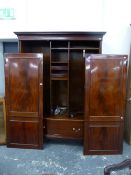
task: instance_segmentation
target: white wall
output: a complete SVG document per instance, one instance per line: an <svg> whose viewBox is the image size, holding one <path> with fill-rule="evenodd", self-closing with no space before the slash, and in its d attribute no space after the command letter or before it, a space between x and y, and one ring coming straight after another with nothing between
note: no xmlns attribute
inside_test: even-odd
<svg viewBox="0 0 131 175"><path fill-rule="evenodd" d="M130 0L62 0L54 0L56 1L48 0L37 0L37 2L32 0L24 0L20 1L16 0L1 0L0 4L0 8L7 7L13 7L15 10L16 20L0 20L0 39L9 38L17 38L13 33L15 31L107 31L106 35L104 36L103 45L103 53L128 54L129 54L129 48L131 35L130 34L130 28L129 24L131 23L131 9L130 11L131 4Z"/></svg>
<svg viewBox="0 0 131 175"><path fill-rule="evenodd" d="M24 0L20 1L16 0L1 0L0 8L5 7L13 7L15 10L16 20L0 20L0 38L13 38L17 37L12 33L15 31L107 31L106 35L104 36L103 45L103 53L128 54L129 54L130 36L130 28L129 24L131 23L131 9L130 11L131 4L130 0L62 0L54 0L56 1L48 0L37 0L37 2L32 0Z"/></svg>
<svg viewBox="0 0 131 175"><path fill-rule="evenodd" d="M103 21L103 15L102 11L103 7L103 1L101 0L63 0L65 1L60 0L56 0L54 1L50 0L46 1L38 0L38 4L36 6L36 2L31 0L28 0L27 9L28 9L27 14L28 18L27 20L28 26L28 30L38 30L53 31L51 30L58 31L75 31L100 30L102 29ZM31 7L30 9L30 5L31 3ZM42 4L43 1L43 6Z"/></svg>
<svg viewBox="0 0 131 175"><path fill-rule="evenodd" d="M24 0L20 1L16 0L1 0L0 7L1 8L5 6L10 7L14 7L16 11L16 20L8 21L0 21L0 26L2 26L2 28L0 34L0 38L14 38L13 31L91 31L93 30L98 31L102 30L103 26L103 0L63 0L65 1L59 0L54 0L56 1L48 0L37 0L37 2L32 0Z"/></svg>
<svg viewBox="0 0 131 175"><path fill-rule="evenodd" d="M131 38L131 26L130 28L131 20L131 11L130 9L131 5L131 1L129 0L103 0L103 6L104 22L103 27L104 25L104 30L107 32L104 38L103 43L103 53L118 54L129 54Z"/></svg>
<svg viewBox="0 0 131 175"><path fill-rule="evenodd" d="M11 7L15 9L16 20L0 20L0 40L10 38L16 38L13 32L16 31L107 31L103 39L103 53L120 54L129 54L131 39L131 28L129 24L131 24L131 9L130 11L131 4L130 0L53 0L36 0L38 1L30 0L24 0L20 1L16 0L1 0L0 4L0 8ZM2 77L0 80L0 91L4 92L4 88L2 84L4 83L3 79L4 79L2 54L0 56L0 76Z"/></svg>
<svg viewBox="0 0 131 175"><path fill-rule="evenodd" d="M26 28L26 23L27 25L26 20L27 19L26 16L27 16L26 13L27 12L26 7L26 0L19 1L17 0L0 0L0 8L13 8L15 9L15 13L16 19L14 20L0 20L0 39L16 38L16 37L13 32L21 29L22 30L24 31Z"/></svg>

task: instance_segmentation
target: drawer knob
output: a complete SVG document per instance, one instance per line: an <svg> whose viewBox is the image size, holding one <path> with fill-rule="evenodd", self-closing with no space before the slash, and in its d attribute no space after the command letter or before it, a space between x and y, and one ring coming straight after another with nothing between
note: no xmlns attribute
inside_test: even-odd
<svg viewBox="0 0 131 175"><path fill-rule="evenodd" d="M76 129L77 128L72 128L73 131L78 132L81 130L80 128Z"/></svg>

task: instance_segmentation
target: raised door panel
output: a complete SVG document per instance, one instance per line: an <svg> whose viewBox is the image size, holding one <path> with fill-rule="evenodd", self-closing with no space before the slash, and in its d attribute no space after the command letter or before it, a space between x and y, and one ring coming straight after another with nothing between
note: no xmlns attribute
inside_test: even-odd
<svg viewBox="0 0 131 175"><path fill-rule="evenodd" d="M20 147L22 146L28 148L32 148L32 144L35 149L36 146L36 148L38 147L39 139L38 135L39 129L39 122L37 121L31 121L25 122L24 120L22 121L15 120L14 122L14 120L10 120L9 126L8 141L8 145L11 147Z"/></svg>
<svg viewBox="0 0 131 175"><path fill-rule="evenodd" d="M126 78L126 68L127 58L126 56L104 55L92 55L86 58L85 84L85 120L90 121L101 121L105 120L112 121L121 121L122 118L123 120L125 108L125 96L126 82L125 84Z"/></svg>
<svg viewBox="0 0 131 175"><path fill-rule="evenodd" d="M84 146L84 154L105 154L118 154L122 153L122 149L123 145L122 146L123 138L123 122L92 122L88 123L89 122L85 123L85 129Z"/></svg>
<svg viewBox="0 0 131 175"><path fill-rule="evenodd" d="M43 126L42 128L43 122L43 85L43 55L41 54L37 54L28 53L24 54L6 54L5 57L5 74L6 80L5 78L6 90L6 102L7 124L7 146L21 147L28 148L28 147L33 148L42 148L43 144Z"/></svg>

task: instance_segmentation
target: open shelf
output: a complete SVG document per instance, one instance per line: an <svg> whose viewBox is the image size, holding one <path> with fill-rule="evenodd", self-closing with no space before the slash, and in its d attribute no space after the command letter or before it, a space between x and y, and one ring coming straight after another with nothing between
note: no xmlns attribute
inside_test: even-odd
<svg viewBox="0 0 131 175"><path fill-rule="evenodd" d="M53 114L57 106L59 107L62 106L67 106L67 109L69 109L69 51L68 46L69 42L65 41L57 41L51 43L51 47L50 54L51 54L50 61L50 113L51 115L53 110ZM68 111L67 114L68 116Z"/></svg>
<svg viewBox="0 0 131 175"><path fill-rule="evenodd" d="M53 66L51 66L51 70L68 70L68 67L66 66L62 66L56 65L58 66L55 65Z"/></svg>
<svg viewBox="0 0 131 175"><path fill-rule="evenodd" d="M68 50L51 50L51 63L54 62L68 62Z"/></svg>
<svg viewBox="0 0 131 175"><path fill-rule="evenodd" d="M51 80L55 80L59 81L64 80L68 80L68 77L51 77Z"/></svg>
<svg viewBox="0 0 131 175"><path fill-rule="evenodd" d="M64 61L64 60L60 61L53 61L50 63L55 64L68 64L67 60Z"/></svg>
<svg viewBox="0 0 131 175"><path fill-rule="evenodd" d="M60 47L58 48L51 48L51 50L68 50L68 48Z"/></svg>
<svg viewBox="0 0 131 175"><path fill-rule="evenodd" d="M69 115L65 115L59 116L60 115L55 116L53 115L49 115L51 116L46 116L45 119L48 120L70 120L75 121L73 120L77 121L75 120L82 121L84 120L84 116L83 115L79 115L75 117L70 117Z"/></svg>
<svg viewBox="0 0 131 175"><path fill-rule="evenodd" d="M100 42L98 41L94 41L96 40L92 41L88 40L89 41L76 41L78 42L74 41L70 41L70 48L84 48L82 49L87 48L99 48L100 46Z"/></svg>
<svg viewBox="0 0 131 175"><path fill-rule="evenodd" d="M70 112L72 115L78 111L82 111L83 114L77 115L82 117L79 117L83 119L84 109L84 76L85 72L84 67L85 63L84 58L83 51L88 54L99 53L100 51L100 42L98 41L89 41L82 41L80 40L76 41L70 40L72 41L55 41L51 42L50 53L50 109L53 105L60 106L59 102L54 104L54 101L60 101L62 98L66 106L67 105L69 110L67 115L65 118L71 121ZM56 116L52 117L50 114L48 117L54 119L60 119L64 117L62 116ZM76 116L72 118L78 118L80 118ZM66 83L61 83L64 82Z"/></svg>
<svg viewBox="0 0 131 175"><path fill-rule="evenodd" d="M51 78L67 78L68 80L68 76L67 71L63 70L51 70Z"/></svg>
<svg viewBox="0 0 131 175"><path fill-rule="evenodd" d="M97 50L98 52L99 48L91 47L86 48L85 46L85 48L83 47L84 48L79 47L77 48L68 48L71 50L88 50L86 51L91 50Z"/></svg>
<svg viewBox="0 0 131 175"><path fill-rule="evenodd" d="M68 43L70 42L66 41L59 41L55 40L57 41L52 41L51 44L51 49L59 49L59 48L63 49L67 49L68 47Z"/></svg>

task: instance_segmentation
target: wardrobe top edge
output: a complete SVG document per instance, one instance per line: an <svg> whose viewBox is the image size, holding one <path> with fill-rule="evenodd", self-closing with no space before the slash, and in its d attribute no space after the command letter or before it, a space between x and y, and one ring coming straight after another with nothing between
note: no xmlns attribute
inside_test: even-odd
<svg viewBox="0 0 131 175"><path fill-rule="evenodd" d="M24 31L22 32L13 32L17 35L103 35L107 32L101 31L103 32L91 31L84 32L80 31L76 31L68 32L70 31L66 32L28 32Z"/></svg>
<svg viewBox="0 0 131 175"><path fill-rule="evenodd" d="M19 41L20 40L46 40L48 41L53 40L102 40L103 36L106 32L14 32L17 36Z"/></svg>
<svg viewBox="0 0 131 175"><path fill-rule="evenodd" d="M13 32L17 35L18 39L20 37L38 37L42 39L42 37L48 38L46 37L52 38L50 37L55 38L59 38L61 39L65 38L63 39L69 38L76 37L80 38L78 37L101 37L101 39L106 32Z"/></svg>

